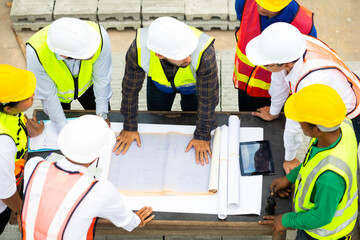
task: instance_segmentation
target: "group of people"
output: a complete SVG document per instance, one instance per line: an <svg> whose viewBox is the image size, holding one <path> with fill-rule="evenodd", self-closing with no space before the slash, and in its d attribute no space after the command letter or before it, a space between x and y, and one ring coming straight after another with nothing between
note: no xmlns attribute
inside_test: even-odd
<svg viewBox="0 0 360 240"><path fill-rule="evenodd" d="M124 117L124 128L116 138L109 128L108 112L110 108L112 65L110 39L104 28L97 23L73 18L61 18L34 34L27 42L27 71L7 65L0 65L0 167L1 182L0 187L0 234L10 218L10 209L16 214L25 239L59 238L70 239L91 239L97 217L107 218L116 225L130 231L137 226L143 226L154 218L151 207L145 207L134 213L125 206L120 195L108 181L96 181L86 168L104 152L111 149L118 154L125 154L134 140L141 148L141 140L137 128L138 95L147 76L147 110L170 111L176 94L181 94L181 107L183 111L197 111L197 120L193 138L184 151L194 148L197 164L208 164L211 158L210 133L216 126L215 108L219 102L219 83L213 38L201 31L171 17L160 17L153 21L148 28L138 29L126 55L125 73L122 83L121 113ZM294 212L278 216L267 216L259 224L272 224L275 232L285 231L287 227L298 229L297 239L344 239L351 235L356 225L358 209L357 164L357 140L360 136L359 118L360 80L330 47L318 39L313 19L313 13L293 0L236 0L235 7L241 27L236 31L237 47L235 56L233 80L238 92L239 111L252 111L253 115L268 121L278 118L280 112L284 109L286 120L284 135L285 159L283 166L287 176L273 181L271 189L282 197L288 196L291 184L295 183ZM34 94L42 103L44 111L56 125L59 132L58 144L65 157L56 163L49 163L38 157L30 159L25 165L27 157L27 137L39 136L44 128L44 124L23 114L32 104ZM67 123L63 109L71 109L71 102L77 99L86 110L96 110L96 116L84 116ZM301 131L312 138L308 151L302 163L296 158L296 152L302 142ZM23 190L16 190L24 181Z"/></svg>

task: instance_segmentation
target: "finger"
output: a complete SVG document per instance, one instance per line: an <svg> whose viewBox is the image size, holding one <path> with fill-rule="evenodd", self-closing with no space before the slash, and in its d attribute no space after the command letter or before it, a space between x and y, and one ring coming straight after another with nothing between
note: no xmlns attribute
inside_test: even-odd
<svg viewBox="0 0 360 240"><path fill-rule="evenodd" d="M123 143L123 148L122 155L126 154L127 151L131 145L131 143Z"/></svg>
<svg viewBox="0 0 360 240"><path fill-rule="evenodd" d="M204 152L205 160L206 164L209 164L208 153L207 151Z"/></svg>
<svg viewBox="0 0 360 240"><path fill-rule="evenodd" d="M257 222L262 225L273 225L273 220L263 220L261 221Z"/></svg>
<svg viewBox="0 0 360 240"><path fill-rule="evenodd" d="M37 119L35 111L34 110L32 117L33 120L36 121L37 121Z"/></svg>
<svg viewBox="0 0 360 240"><path fill-rule="evenodd" d="M276 216L263 216L264 219L269 220L274 220Z"/></svg>
<svg viewBox="0 0 360 240"><path fill-rule="evenodd" d="M199 164L200 163L200 159L199 152L196 151L195 154L196 160L196 164Z"/></svg>
<svg viewBox="0 0 360 240"><path fill-rule="evenodd" d="M201 165L204 166L204 158L205 160L204 152L200 151L199 152L199 156Z"/></svg>
<svg viewBox="0 0 360 240"><path fill-rule="evenodd" d="M188 144L186 149L185 152L188 152L193 146L193 142L191 141L190 140L189 144ZM197 163L198 163L198 162L197 161Z"/></svg>
<svg viewBox="0 0 360 240"><path fill-rule="evenodd" d="M208 148L207 151L210 157L211 159L212 157L212 153L210 148Z"/></svg>
<svg viewBox="0 0 360 240"><path fill-rule="evenodd" d="M139 136L137 137L135 138L137 139L135 139L138 146L139 147L141 147L141 140Z"/></svg>
<svg viewBox="0 0 360 240"><path fill-rule="evenodd" d="M260 117L261 115L261 113L259 112L252 112L252 115L255 116Z"/></svg>
<svg viewBox="0 0 360 240"><path fill-rule="evenodd" d="M40 124L42 126L44 126L44 123L41 119Z"/></svg>
<svg viewBox="0 0 360 240"><path fill-rule="evenodd" d="M155 215L153 215L149 217L145 220L143 221L146 223L147 223L154 219L155 217Z"/></svg>

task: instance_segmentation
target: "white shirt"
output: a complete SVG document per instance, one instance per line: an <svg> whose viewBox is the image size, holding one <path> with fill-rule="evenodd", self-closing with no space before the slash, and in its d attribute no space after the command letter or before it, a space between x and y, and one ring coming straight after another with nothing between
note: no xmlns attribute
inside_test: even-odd
<svg viewBox="0 0 360 240"><path fill-rule="evenodd" d="M15 163L14 159L16 152L17 154L17 149L14 140L10 136L6 135L0 135L0 192L0 199L5 199L10 197L15 194L16 190L16 181L14 172L15 168ZM8 207L4 203L0 200L0 214Z"/></svg>
<svg viewBox="0 0 360 240"><path fill-rule="evenodd" d="M31 46L27 45L26 47L27 59L27 69L35 74L37 80L37 84L35 92L35 97L41 100L45 113L49 116L50 120L56 123L59 131L64 127L67 122L59 99L57 95L57 89L55 83L46 72L39 60L35 51ZM108 108L109 100L112 95L112 89L110 84L112 72L112 63L110 41L109 37L105 29L101 26L101 31L103 43L103 47L98 59L94 62L92 75L94 92L96 105L96 115L103 112L108 113ZM71 72L73 76L78 75L80 66L81 60L66 59L55 53L57 60L63 60Z"/></svg>
<svg viewBox="0 0 360 240"><path fill-rule="evenodd" d="M346 77L339 71L335 69L325 69L327 70L314 71L301 80L297 88L297 91L307 86L314 84L323 84L332 87L340 95L346 106L348 112L354 109L356 102L356 97ZM303 65L303 60L301 57L294 65L289 74L287 74L285 70L272 73L271 80L271 84L269 89L269 93L271 96L270 114L275 115L279 114L290 92L290 84L292 85L292 89L295 89L296 84L301 76L300 76ZM302 141L302 136L301 134L302 130L299 123L290 119L286 119L284 134L285 160L292 160L294 159Z"/></svg>
<svg viewBox="0 0 360 240"><path fill-rule="evenodd" d="M87 232L94 217L98 217L110 220L115 226L123 228L128 231L131 231L139 225L140 221L139 217L128 208L124 204L122 196L112 184L108 181L99 181L90 191L75 210L69 222L64 234L64 239L77 239L85 240ZM67 171L78 171L87 175L91 176L91 175L87 168L80 165L74 164L63 158L57 162L57 166ZM33 157L25 164L24 179L24 191L25 191L29 178L38 162L44 160L39 157Z"/></svg>

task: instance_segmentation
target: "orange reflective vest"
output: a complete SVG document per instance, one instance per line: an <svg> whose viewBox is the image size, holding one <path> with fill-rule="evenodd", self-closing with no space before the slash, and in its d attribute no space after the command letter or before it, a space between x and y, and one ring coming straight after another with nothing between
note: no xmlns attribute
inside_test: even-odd
<svg viewBox="0 0 360 240"><path fill-rule="evenodd" d="M270 97L268 90L270 86L271 78L271 73L261 66L255 66L249 61L245 53L246 46L250 40L261 34L260 22L260 18L255 0L246 0L241 21L240 28L237 32L236 35L238 42L235 57L235 63L233 75L233 80L235 88L243 89L249 96L256 97ZM301 33L309 34L313 26L313 13L300 5L300 7L291 24L298 28Z"/></svg>
<svg viewBox="0 0 360 240"><path fill-rule="evenodd" d="M313 37L305 35L306 43L306 51L303 58L303 65L300 74L300 76L296 83L290 83L290 88L292 93L297 92L299 84L306 76L312 72L321 70L334 69L338 70L346 77L350 87L351 87L354 92L356 98L356 102L355 106L351 111L347 113L347 117L351 119L359 115L360 111L359 105L360 95L360 80L345 64L340 58L337 53L321 41Z"/></svg>
<svg viewBox="0 0 360 240"><path fill-rule="evenodd" d="M22 112L15 116L6 114L0 112L0 135L7 135L12 138L16 146L17 151L14 157L15 165L15 169L14 173L16 178L16 185L19 185L23 177L23 173L25 162L23 158L27 150L27 142L28 136L26 128L26 120Z"/></svg>
<svg viewBox="0 0 360 240"><path fill-rule="evenodd" d="M22 219L23 239L35 239L39 240L54 239L63 239L64 233L71 217L76 208L87 194L97 182L95 179L78 172L68 172L58 168L55 163L51 163L41 160L35 168L26 187L22 212ZM94 218L87 235L87 239L93 239L94 229L96 218Z"/></svg>

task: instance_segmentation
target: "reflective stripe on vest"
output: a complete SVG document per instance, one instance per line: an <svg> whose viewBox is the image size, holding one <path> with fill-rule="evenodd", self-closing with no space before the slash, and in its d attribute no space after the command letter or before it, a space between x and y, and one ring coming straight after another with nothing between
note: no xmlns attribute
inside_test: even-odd
<svg viewBox="0 0 360 240"><path fill-rule="evenodd" d="M27 139L28 139L26 127L26 120L23 113L16 116L10 115L0 112L0 135L7 135L12 138L16 146L17 151L14 157L15 165L15 173L17 186L22 179L23 174L24 162L26 162L22 159L27 151Z"/></svg>
<svg viewBox="0 0 360 240"><path fill-rule="evenodd" d="M305 53L303 61L304 61L298 81L294 84L290 84L291 92L297 92L299 84L307 75L314 71L330 69L335 69L339 71L346 77L350 87L352 88L356 101L355 107L349 112L347 113L347 117L351 119L359 115L360 111L359 103L360 97L360 81L358 77L353 73L351 71L334 51L325 44L319 40L315 38L308 36L304 36L306 40L307 48Z"/></svg>
<svg viewBox="0 0 360 240"><path fill-rule="evenodd" d="M333 148L318 153L308 162L309 152L307 155L301 168L295 183L295 193L294 197L295 211L300 212L308 211L316 206L310 200L316 181L320 175L326 171L332 171L342 176L346 184L345 192L338 206L334 216L331 222L323 227L306 231L311 237L318 239L338 239L350 233L354 227L357 218L358 210L358 203L357 170L357 144L351 121L346 118L341 125L342 136L339 143ZM310 146L314 143L315 139L311 139Z"/></svg>
<svg viewBox="0 0 360 240"><path fill-rule="evenodd" d="M96 52L93 57L89 60L81 60L79 73L78 78L74 78L65 63L65 62L57 59L55 54L51 52L47 45L47 38L49 26L42 29L36 33L28 40L27 44L31 46L35 51L37 55L40 62L49 76L55 83L58 91L57 95L58 95L60 101L64 103L69 103L73 100L81 96L93 83L92 76L93 66L92 66L99 56L101 52L102 48L102 38L100 26L96 23L89 21L84 21L99 32L101 39L99 46Z"/></svg>
<svg viewBox="0 0 360 240"><path fill-rule="evenodd" d="M95 179L78 172L67 172L58 168L54 163L43 161L38 163L32 174L26 187L23 207L22 212L22 217L23 239L62 239L68 223L73 213L81 201L97 182Z"/></svg>
<svg viewBox="0 0 360 240"><path fill-rule="evenodd" d="M152 80L156 87L160 90L166 93L172 93L174 90L170 82L167 78L165 74L159 58L155 54L155 53L147 48L148 28L137 29L137 35L136 39L138 60L138 64L147 74ZM207 49L214 40L211 37L197 29L190 26L189 27L197 36L199 41L196 49L191 55L191 62L189 66L185 68L179 68L175 75L174 80L175 89L184 94L192 94L196 92L196 71L198 70L203 52Z"/></svg>
<svg viewBox="0 0 360 240"><path fill-rule="evenodd" d="M238 40L235 58L235 63L233 77L234 86L247 92L248 95L254 97L266 97L270 98L268 91L271 81L271 73L261 66L256 66L251 63L246 56L245 51L248 42L257 36L261 34L260 19L255 0L246 0L241 20L240 28L236 34ZM313 15L310 11L300 5L299 8L291 24L298 28L303 34L309 34L313 26Z"/></svg>

